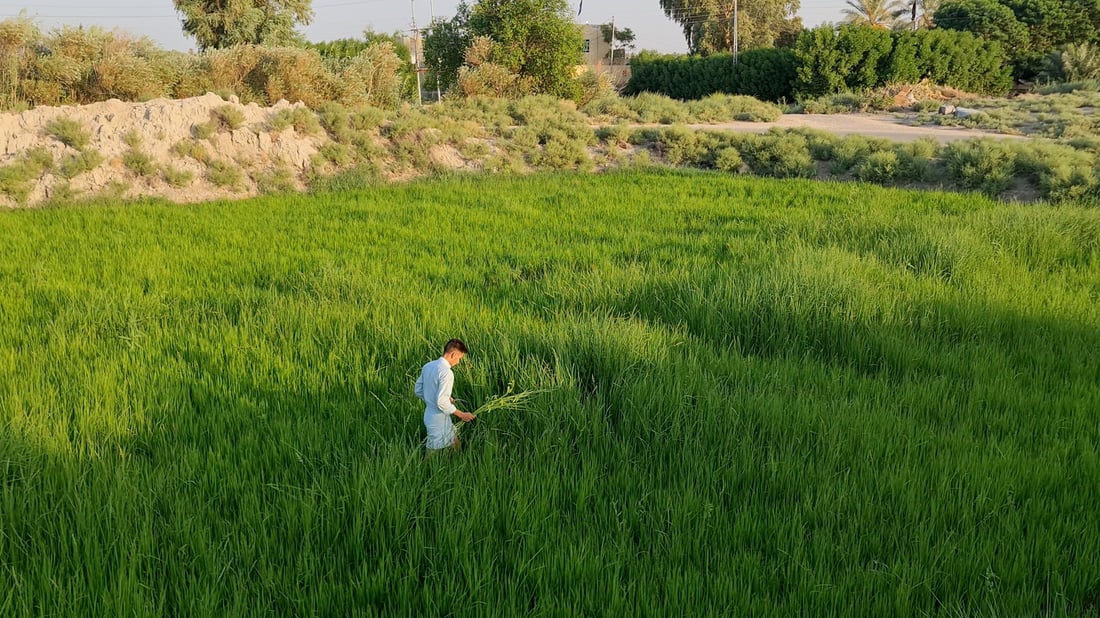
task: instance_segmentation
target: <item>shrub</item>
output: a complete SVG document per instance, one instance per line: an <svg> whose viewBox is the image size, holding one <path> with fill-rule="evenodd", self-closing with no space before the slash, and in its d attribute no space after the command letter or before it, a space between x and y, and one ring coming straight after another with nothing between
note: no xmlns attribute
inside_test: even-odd
<svg viewBox="0 0 1100 618"><path fill-rule="evenodd" d="M800 135L806 139L808 148L811 155L815 160L822 161L830 161L834 156L834 150L835 146L842 138L833 133L818 129L802 127L788 130L789 133Z"/></svg>
<svg viewBox="0 0 1100 618"><path fill-rule="evenodd" d="M631 79L625 89L626 94L635 95L647 92L665 95L679 100L697 100L718 93L749 96L763 100L776 102L792 98L792 87L796 74L797 59L789 49L773 48L749 50L739 54L738 63L734 65L731 53L702 56L662 55L643 53L631 59Z"/></svg>
<svg viewBox="0 0 1100 618"><path fill-rule="evenodd" d="M367 105L379 108L394 109L401 103L406 87L406 67L408 63L396 53L394 45L386 40L368 45L366 49L344 65L338 76L335 88L335 99L347 105Z"/></svg>
<svg viewBox="0 0 1100 618"><path fill-rule="evenodd" d="M232 131L241 127L245 121L245 117L242 111L235 105L230 104L218 107L211 112L212 119L216 124L218 130Z"/></svg>
<svg viewBox="0 0 1100 618"><path fill-rule="evenodd" d="M831 114L850 113L860 111L862 104L862 99L860 95L845 92L827 95L802 101L803 112L809 114Z"/></svg>
<svg viewBox="0 0 1100 618"><path fill-rule="evenodd" d="M613 145L621 147L626 147L629 143L632 130L628 125L622 123L601 127L596 130L596 135L598 140L609 145Z"/></svg>
<svg viewBox="0 0 1100 618"><path fill-rule="evenodd" d="M207 121L209 122L194 125L192 132L195 138L201 140L205 140L214 136L218 130L218 124L214 121Z"/></svg>
<svg viewBox="0 0 1100 618"><path fill-rule="evenodd" d="M735 173L740 171L744 164L742 157L735 147L727 147L718 151L715 160L715 168L721 171Z"/></svg>
<svg viewBox="0 0 1100 618"><path fill-rule="evenodd" d="M882 140L878 140L861 135L850 135L837 140L833 146L833 156L830 168L833 174L845 174L861 163L870 153L884 151L890 145Z"/></svg>
<svg viewBox="0 0 1100 618"><path fill-rule="evenodd" d="M1014 184L1016 168L1016 153L1009 144L992 140L979 139L952 143L946 146L943 154L945 164L950 175L961 188L977 190L992 196L998 195Z"/></svg>
<svg viewBox="0 0 1100 618"><path fill-rule="evenodd" d="M0 192L7 195L19 203L24 203L33 189L33 182L46 172L53 168L54 161L49 152L43 148L39 147L25 151L16 162L0 168Z"/></svg>
<svg viewBox="0 0 1100 618"><path fill-rule="evenodd" d="M580 94L576 103L581 107L585 106L594 101L608 98L616 95L616 90L608 74L591 70L586 70L580 76L578 80Z"/></svg>
<svg viewBox="0 0 1100 618"><path fill-rule="evenodd" d="M322 133L323 128L317 114L308 108L302 107L296 107L289 109L283 109L273 115L268 121L268 128L276 132L281 131L292 126L296 132L310 135Z"/></svg>
<svg viewBox="0 0 1100 618"><path fill-rule="evenodd" d="M263 194L267 195L288 194L297 191L297 186L294 180L293 173L284 165L279 165L269 171L259 173L252 178L256 183L258 190Z"/></svg>
<svg viewBox="0 0 1100 618"><path fill-rule="evenodd" d="M77 150L82 150L87 146L90 140L90 136L81 123L75 120L63 117L58 117L46 124L45 129L48 134L62 143L67 146Z"/></svg>
<svg viewBox="0 0 1100 618"><path fill-rule="evenodd" d="M183 140L173 145L169 152L179 157L189 157L201 163L205 163L210 160L209 154L205 147L198 140Z"/></svg>
<svg viewBox="0 0 1100 618"><path fill-rule="evenodd" d="M194 178L194 174L189 171L176 168L170 165L165 165L161 171L163 179L171 186L178 188L185 186L191 182Z"/></svg>
<svg viewBox="0 0 1100 618"><path fill-rule="evenodd" d="M705 155L706 151L705 147L700 144L699 136L697 132L682 126L676 126L663 131L657 142L658 148L670 165L697 164L701 157Z"/></svg>
<svg viewBox="0 0 1100 618"><path fill-rule="evenodd" d="M239 167L231 163L218 160L212 160L208 163L208 167L206 176L209 181L218 187L229 188L236 191L241 189L244 178L244 174Z"/></svg>
<svg viewBox="0 0 1100 618"><path fill-rule="evenodd" d="M932 99L923 99L915 102L912 106L913 110L919 113L927 113L937 111L942 106L942 102Z"/></svg>
<svg viewBox="0 0 1100 618"><path fill-rule="evenodd" d="M681 103L663 95L648 93L642 93L637 96L627 100L627 104L639 122L648 123L673 124L686 122L690 119L687 110Z"/></svg>
<svg viewBox="0 0 1100 618"><path fill-rule="evenodd" d="M893 182L898 176L900 171L899 157L894 151L876 151L867 155L865 159L859 164L855 171L855 176L864 182L885 183Z"/></svg>
<svg viewBox="0 0 1100 618"><path fill-rule="evenodd" d="M794 48L799 61L794 91L799 101L844 91L861 92L891 83L913 83L926 78L935 83L984 94L1003 94L1011 85L1011 73L1004 50L999 43L983 40L968 32L939 29L891 32L865 26L845 26L835 29L829 24L802 32Z"/></svg>
<svg viewBox="0 0 1100 618"><path fill-rule="evenodd" d="M350 147L344 144L337 142L326 142L318 151L317 156L319 156L322 163L328 163L338 168L348 167L355 159L355 151Z"/></svg>
<svg viewBox="0 0 1100 618"><path fill-rule="evenodd" d="M99 166L103 161L103 157L98 151L85 149L75 154L68 156L62 158L57 166L58 175L66 179L72 179L81 174L92 170Z"/></svg>
<svg viewBox="0 0 1100 618"><path fill-rule="evenodd" d="M129 130L123 137L124 144L134 149L140 147L142 140L141 134L136 130Z"/></svg>
<svg viewBox="0 0 1100 618"><path fill-rule="evenodd" d="M899 144L895 146L895 151L898 157L898 178L918 182L926 182L933 179L935 172L934 160L938 155L940 148L939 143L932 138L921 138L914 141Z"/></svg>
<svg viewBox="0 0 1100 618"><path fill-rule="evenodd" d="M747 142L742 145L741 151L755 174L779 178L810 177L816 176L816 167L810 155L806 138L795 133L771 133L759 136L744 136Z"/></svg>
<svg viewBox="0 0 1100 618"><path fill-rule="evenodd" d="M699 122L720 122L733 120L759 122L772 122L776 120L782 115L782 111L778 106L760 101L751 97L720 94L715 94L700 100L687 103L688 113L692 121Z"/></svg>
<svg viewBox="0 0 1100 618"><path fill-rule="evenodd" d="M634 113L624 98L614 95L613 95L591 101L582 107L581 111L590 117L607 120L613 120L620 119L631 120L635 119Z"/></svg>
<svg viewBox="0 0 1100 618"><path fill-rule="evenodd" d="M1095 154L1089 151L1076 149L1071 146L1044 142L1034 142L1017 146L1016 170L1021 174L1027 175L1037 182L1045 198L1055 202L1074 200L1082 200L1096 196L1098 185L1096 165L1097 158Z"/></svg>
<svg viewBox="0 0 1100 618"><path fill-rule="evenodd" d="M351 143L354 133L351 127L349 110L342 104L334 101L325 103L318 108L316 117L320 125L333 140L343 143ZM268 122L268 130L281 131L294 124L289 118L277 119L273 116Z"/></svg>
<svg viewBox="0 0 1100 618"><path fill-rule="evenodd" d="M123 154L122 160L125 167L139 176L152 176L156 174L158 170L156 164L150 155L136 149L131 149Z"/></svg>

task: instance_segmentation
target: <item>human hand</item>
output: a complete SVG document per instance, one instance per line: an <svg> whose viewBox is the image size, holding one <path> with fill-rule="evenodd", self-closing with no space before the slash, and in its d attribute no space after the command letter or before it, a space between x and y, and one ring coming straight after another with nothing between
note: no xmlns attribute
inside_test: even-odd
<svg viewBox="0 0 1100 618"><path fill-rule="evenodd" d="M455 412L455 416L461 420L465 422L471 422L475 420L476 416L472 414L459 410Z"/></svg>

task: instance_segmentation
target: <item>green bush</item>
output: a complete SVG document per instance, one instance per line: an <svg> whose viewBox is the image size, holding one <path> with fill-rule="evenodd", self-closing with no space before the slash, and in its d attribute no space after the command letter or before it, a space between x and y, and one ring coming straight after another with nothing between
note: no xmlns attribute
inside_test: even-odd
<svg viewBox="0 0 1100 618"><path fill-rule="evenodd" d="M123 154L122 160L125 167L137 175L145 177L152 176L156 174L158 170L157 166L152 157L148 154L139 150L132 148Z"/></svg>
<svg viewBox="0 0 1100 618"><path fill-rule="evenodd" d="M890 144L883 140L871 138L861 135L850 135L839 139L833 144L833 155L831 161L830 169L833 174L843 174L848 172L864 161L869 154L889 149Z"/></svg>
<svg viewBox="0 0 1100 618"><path fill-rule="evenodd" d="M215 121L219 130L233 131L241 127L245 121L245 117L242 111L235 105L229 104L217 108L211 111L212 120Z"/></svg>
<svg viewBox="0 0 1100 618"><path fill-rule="evenodd" d="M686 103L689 118L694 122L722 122L732 120L758 122L775 122L782 114L782 110L776 105L763 102L751 97L722 94L715 94L699 100Z"/></svg>
<svg viewBox="0 0 1100 618"><path fill-rule="evenodd" d="M142 135L135 129L133 129L124 134L123 139L124 144L133 149L139 148L142 143Z"/></svg>
<svg viewBox="0 0 1100 618"><path fill-rule="evenodd" d="M286 166L280 165L268 171L258 173L253 178L260 193L267 195L289 194L297 191L297 184L295 183L293 173Z"/></svg>
<svg viewBox="0 0 1100 618"><path fill-rule="evenodd" d="M715 168L721 171L735 173L740 172L744 162L740 154L736 148L732 147L727 147L718 151L715 160Z"/></svg>
<svg viewBox="0 0 1100 618"><path fill-rule="evenodd" d="M695 164L706 154L706 148L700 142L698 138L698 132L683 126L676 126L663 131L657 142L658 148L670 165Z"/></svg>
<svg viewBox="0 0 1100 618"><path fill-rule="evenodd" d="M950 176L961 188L980 191L992 196L997 196L1013 185L1016 177L1016 162L1017 154L1011 145L999 141L982 139L950 143L943 150L944 163Z"/></svg>
<svg viewBox="0 0 1100 618"><path fill-rule="evenodd" d="M103 156L97 151L85 149L75 154L64 157L58 162L57 169L58 175L66 179L72 179L99 166L103 161Z"/></svg>
<svg viewBox="0 0 1100 618"><path fill-rule="evenodd" d="M851 113L860 111L862 104L862 97L857 94L842 92L804 100L801 103L803 113L812 114L838 114Z"/></svg>
<svg viewBox="0 0 1100 618"><path fill-rule="evenodd" d="M323 162L329 163L337 168L343 168L348 166L355 161L355 152L350 146L337 142L326 142L319 150L317 154Z"/></svg>
<svg viewBox="0 0 1100 618"><path fill-rule="evenodd" d="M206 177L212 183L218 187L229 188L233 190L240 190L245 176L239 167L232 163L219 160L211 160L208 164Z"/></svg>
<svg viewBox="0 0 1100 618"><path fill-rule="evenodd" d="M684 105L664 95L649 93L642 93L627 100L627 104L638 121L645 123L658 123L666 125L689 122L689 117L688 111Z"/></svg>
<svg viewBox="0 0 1100 618"><path fill-rule="evenodd" d="M1075 200L1079 201L1097 197L1098 182L1097 175L1097 155L1090 151L1077 149L1067 145L1037 141L1017 146L1016 170L1022 175L1026 175L1039 185L1044 197L1054 202Z"/></svg>
<svg viewBox="0 0 1100 618"><path fill-rule="evenodd" d="M898 178L915 182L929 182L935 177L936 171L935 161L940 151L940 144L933 138L921 138L915 141L898 144L894 147L899 163Z"/></svg>
<svg viewBox="0 0 1100 618"><path fill-rule="evenodd" d="M189 171L176 168L170 165L165 165L161 171L163 179L171 186L178 188L185 186L191 182L194 178L194 174Z"/></svg>
<svg viewBox="0 0 1100 618"><path fill-rule="evenodd" d="M77 150L82 150L87 146L90 140L90 136L81 123L75 120L63 117L58 117L46 124L45 129L48 134L67 146Z"/></svg>
<svg viewBox="0 0 1100 618"><path fill-rule="evenodd" d="M816 176L816 167L809 151L807 139L799 134L789 132L741 136L744 141L740 149L748 164L755 174L779 178L812 177Z"/></svg>
<svg viewBox="0 0 1100 618"><path fill-rule="evenodd" d="M53 168L54 164L53 158L45 148L37 147L24 152L16 162L0 168L0 193L7 195L18 203L25 203L33 188L34 181Z"/></svg>
<svg viewBox="0 0 1100 618"><path fill-rule="evenodd" d="M694 100L718 93L750 96L762 100L775 102L791 99L797 61L791 50L782 48L752 49L741 53L735 66L731 54L715 54L707 56L663 55L641 53L631 60L631 79L625 89L627 95L636 95L647 92L661 94L680 100Z"/></svg>
<svg viewBox="0 0 1100 618"><path fill-rule="evenodd" d="M269 129L278 132L291 127L298 133L308 135L315 135L323 132L323 126L316 113L306 107L296 107L288 109L283 109L271 116L267 123Z"/></svg>
<svg viewBox="0 0 1100 618"><path fill-rule="evenodd" d="M631 135L633 131L628 125L620 123L601 127L596 130L596 134L597 138L600 142L621 147L625 147L629 144Z"/></svg>
<svg viewBox="0 0 1100 618"><path fill-rule="evenodd" d="M862 181L878 183L890 183L897 179L901 168L899 158L895 152L887 150L880 150L868 154L855 170L855 176Z"/></svg>
<svg viewBox="0 0 1100 618"><path fill-rule="evenodd" d="M913 83L926 78L935 83L984 94L1004 94L1012 84L1011 73L1006 54L999 43L983 40L968 32L940 29L892 32L866 26L844 26L834 29L830 24L802 32L794 49L799 62L794 89L795 96L801 101L841 92L862 92L894 83Z"/></svg>
<svg viewBox="0 0 1100 618"><path fill-rule="evenodd" d="M202 143L195 139L189 140L182 140L171 147L170 152L179 157L189 157L201 163L205 163L210 160L210 155Z"/></svg>

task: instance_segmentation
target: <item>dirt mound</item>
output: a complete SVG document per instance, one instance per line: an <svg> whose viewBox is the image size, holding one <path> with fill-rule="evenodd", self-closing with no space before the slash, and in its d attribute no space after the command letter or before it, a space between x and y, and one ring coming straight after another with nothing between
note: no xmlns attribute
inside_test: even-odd
<svg viewBox="0 0 1100 618"><path fill-rule="evenodd" d="M201 97L177 100L159 99L142 103L127 103L117 100L77 107L41 107L19 113L0 113L0 170L24 160L29 151L47 152L52 160L30 183L25 199L15 199L12 195L0 193L0 206L34 205L57 195L84 197L108 194L126 198L157 196L181 203L253 195L268 190L267 183L278 182L300 188L314 155L327 140L327 136L298 133L289 123L276 121L303 105L282 101L271 107L243 105L233 96L227 101L212 93ZM49 126L59 119L71 120L88 139L81 151L99 153L85 169L64 166L81 153L78 149L65 144Z"/></svg>
<svg viewBox="0 0 1100 618"><path fill-rule="evenodd" d="M940 102L974 98L974 95L949 87L932 84L926 81L915 84L900 84L883 87L878 93L893 100L893 108L908 108L920 101L930 100Z"/></svg>

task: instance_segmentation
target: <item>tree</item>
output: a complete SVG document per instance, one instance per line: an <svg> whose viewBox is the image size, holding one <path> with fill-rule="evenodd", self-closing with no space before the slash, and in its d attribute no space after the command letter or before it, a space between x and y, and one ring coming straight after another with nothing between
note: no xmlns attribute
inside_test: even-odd
<svg viewBox="0 0 1100 618"><path fill-rule="evenodd" d="M470 6L462 1L457 8L456 15L451 19L436 18L423 42L425 62L429 70L429 82L434 84L436 79L443 90L449 90L456 82L458 71L464 64L466 51L473 42L474 36L470 30Z"/></svg>
<svg viewBox="0 0 1100 618"><path fill-rule="evenodd" d="M845 15L844 22L856 25L863 25L878 28L892 28L898 25L899 17L908 12L899 0L847 0L848 7L842 11Z"/></svg>
<svg viewBox="0 0 1100 618"><path fill-rule="evenodd" d="M173 0L176 11L182 15L184 31L195 38L201 49L220 48L243 44L270 45L286 45L302 43L302 38L295 28L297 24L308 24L313 16L310 0Z"/></svg>
<svg viewBox="0 0 1100 618"><path fill-rule="evenodd" d="M1100 33L1100 0L945 0L933 19L939 27L972 32L988 40L1000 41L1010 53L1016 76L1022 79L1031 79L1043 70L1046 58L1063 45L1096 40Z"/></svg>
<svg viewBox="0 0 1100 618"><path fill-rule="evenodd" d="M578 84L574 76L574 67L583 64L583 36L573 21L573 12L566 0L478 0L471 6L462 3L454 19L437 21L425 42L425 58L431 69L439 73L442 84L449 87L456 83L459 68L466 64L466 51L480 36L492 40L484 64L500 67L518 77L522 83L530 85L534 92L554 95L563 98L574 98L578 91Z"/></svg>
<svg viewBox="0 0 1100 618"><path fill-rule="evenodd" d="M615 46L613 63L618 63L624 60L629 53L635 51L635 44L636 36L631 28L615 28L614 30L614 42ZM600 25L601 35L604 42L610 47L612 40L612 26L609 24ZM611 56L610 48L606 56L609 60Z"/></svg>
<svg viewBox="0 0 1100 618"><path fill-rule="evenodd" d="M737 4L738 32L738 50L787 45L791 45L802 30L801 19L794 16L800 6L800 0L660 0L661 6L667 16L680 24L691 53L709 54L721 51L734 51L734 5Z"/></svg>
<svg viewBox="0 0 1100 618"><path fill-rule="evenodd" d="M411 59L411 52L400 33L389 34L377 33L369 29L364 31L362 40L347 38L324 42L308 43L307 47L316 50L331 68L342 69L352 65L360 55L374 53L373 47L379 44L387 44L400 61L396 71L402 83L401 96L407 100L415 99L417 95L417 83L416 68Z"/></svg>
<svg viewBox="0 0 1100 618"><path fill-rule="evenodd" d="M573 22L574 14L567 0L480 0L472 7L469 21L471 32L477 36L487 36L493 40L492 62L532 81L536 92L569 99L576 97L578 84L574 76L574 67L583 64L583 35Z"/></svg>
<svg viewBox="0 0 1100 618"><path fill-rule="evenodd" d="M1027 27L1018 21L1011 9L995 0L946 0L936 13L934 20L937 27L971 32L985 39L1000 42L1008 50L1026 50L1031 46Z"/></svg>

